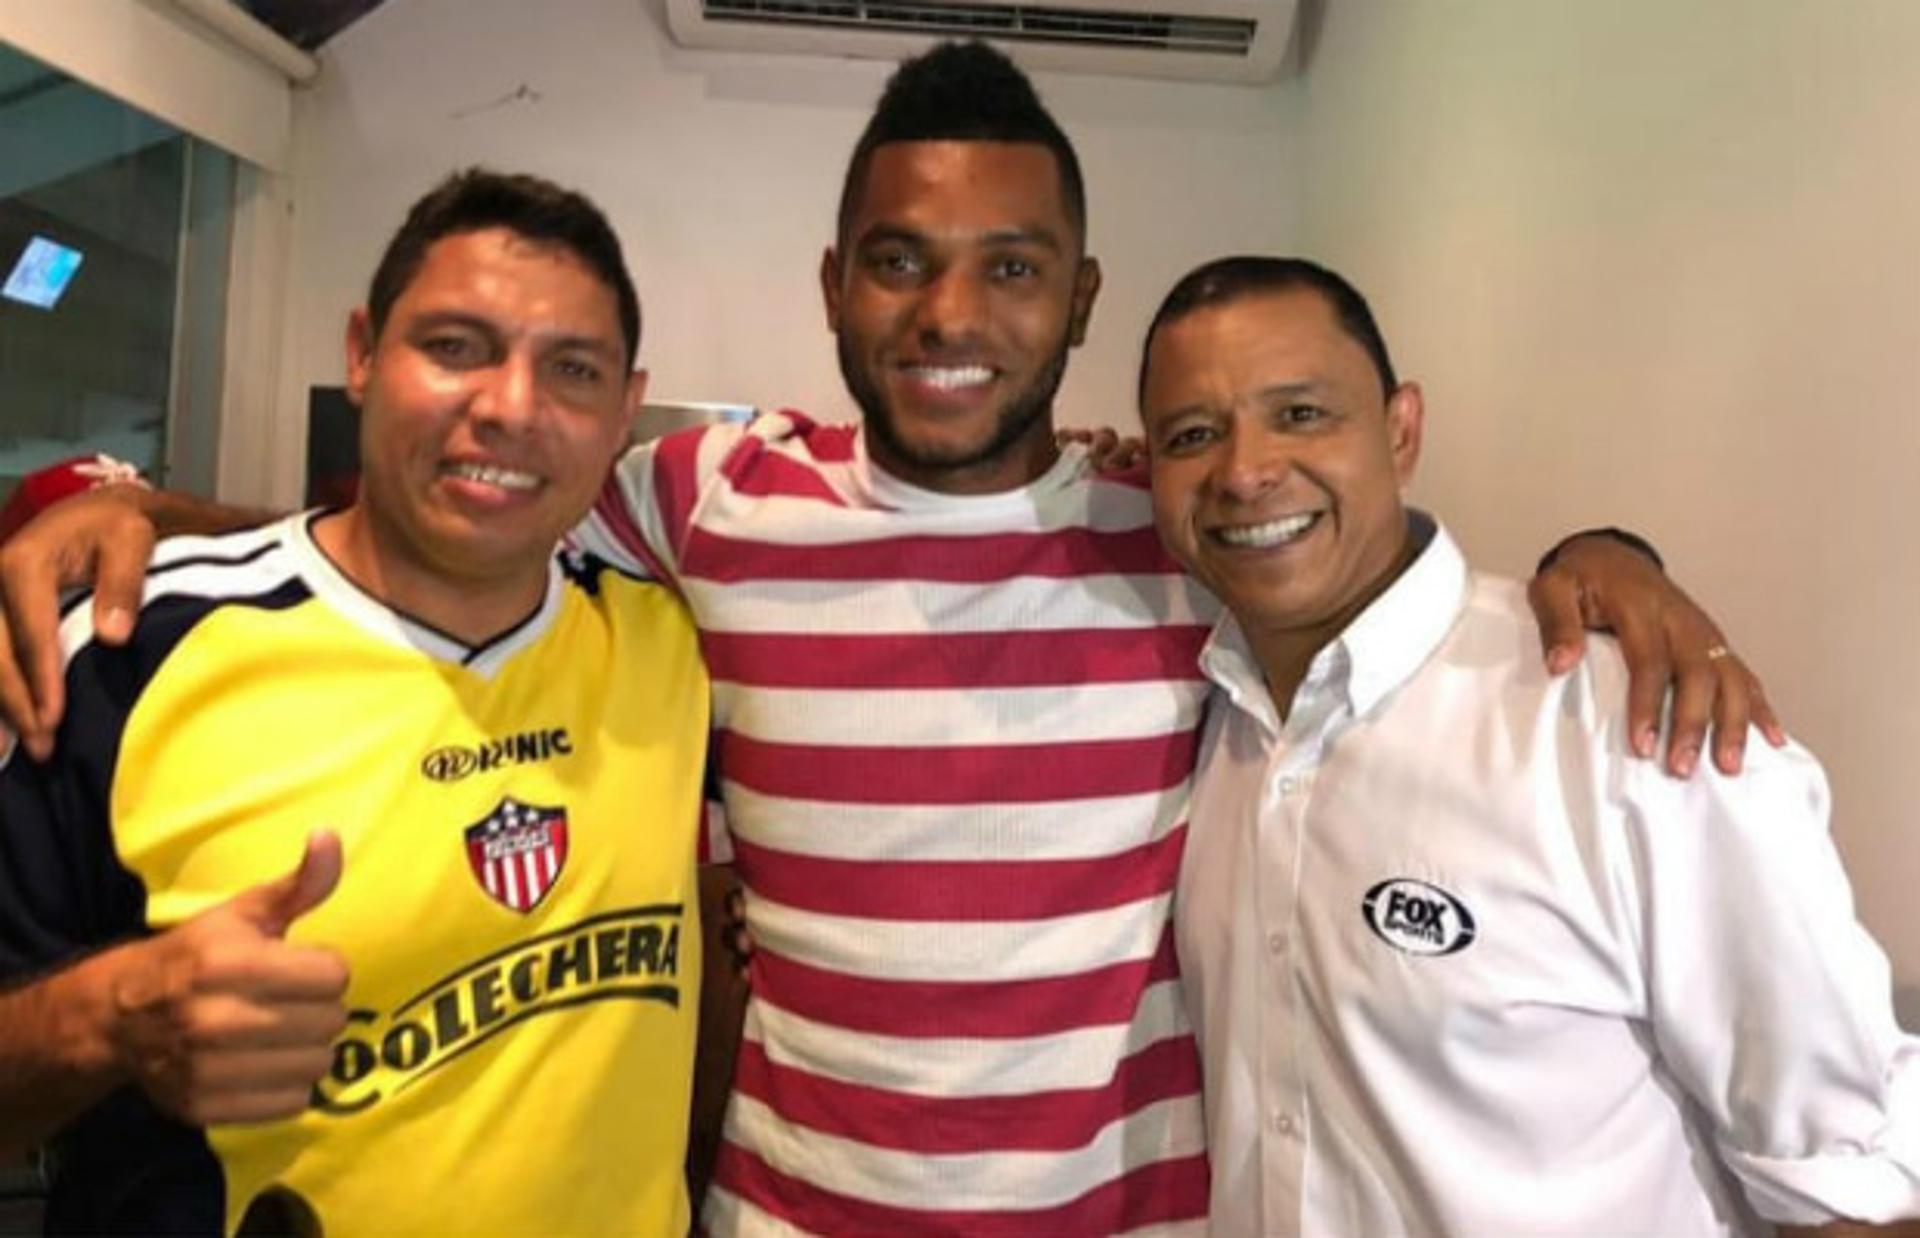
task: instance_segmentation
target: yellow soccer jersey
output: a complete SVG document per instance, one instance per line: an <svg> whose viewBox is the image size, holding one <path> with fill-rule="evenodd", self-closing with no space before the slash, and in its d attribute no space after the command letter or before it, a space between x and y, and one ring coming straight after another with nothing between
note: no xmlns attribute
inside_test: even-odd
<svg viewBox="0 0 1920 1238"><path fill-rule="evenodd" d="M695 862L709 695L690 620L673 594L594 564L554 569L543 606L516 630L477 650L408 620L361 593L322 556L299 516L251 533L166 543L152 570L135 638L121 651L86 643L85 607L69 615L69 712L51 765L11 759L0 771L0 974L27 975L129 933L165 928L294 867L312 830L337 830L346 851L341 886L290 935L341 950L351 965L350 1022L306 1113L282 1123L194 1130L166 1119L129 1089L89 1113L58 1145L50 1226L115 1231L234 1228L252 1200L272 1187L293 1193L329 1234L432 1232L684 1234L689 1222L682 1177L700 973Z"/></svg>

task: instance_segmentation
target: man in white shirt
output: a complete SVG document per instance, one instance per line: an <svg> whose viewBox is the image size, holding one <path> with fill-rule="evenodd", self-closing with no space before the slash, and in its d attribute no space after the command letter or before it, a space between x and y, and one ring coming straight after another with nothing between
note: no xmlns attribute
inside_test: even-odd
<svg viewBox="0 0 1920 1238"><path fill-rule="evenodd" d="M1610 645L1561 678L1540 667L1520 584L1470 573L1451 537L1401 505L1421 446L1421 390L1397 380L1364 299L1335 274L1298 260L1237 258L1203 266L1171 293L1150 331L1141 385L1157 527L1170 550L1229 607L1202 657L1217 692L1203 747L1177 901L1178 954L1203 1056L1216 1234L1717 1233L1854 1220L1883 1222L1920 1213L1920 1042L1895 1026L1886 958L1854 919L1848 885L1826 832L1828 793L1819 765L1802 749L1757 748L1745 776L1674 780L1631 756L1622 721L1626 678Z"/></svg>

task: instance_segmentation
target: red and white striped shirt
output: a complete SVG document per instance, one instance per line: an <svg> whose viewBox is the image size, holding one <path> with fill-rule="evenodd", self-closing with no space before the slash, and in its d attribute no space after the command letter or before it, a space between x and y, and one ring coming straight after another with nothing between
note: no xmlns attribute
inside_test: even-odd
<svg viewBox="0 0 1920 1238"><path fill-rule="evenodd" d="M1025 489L958 497L913 488L869 464L859 430L784 413L670 437L630 453L578 537L584 550L676 582L696 615L713 681L715 736L727 839L746 888L755 948L752 993L723 1147L705 1219L710 1231L1058 1235L1202 1227L1208 1189L1196 1048L1180 1000L1169 917L1206 686L1196 659L1218 610L1159 548L1140 481L1094 477L1077 447Z"/></svg>

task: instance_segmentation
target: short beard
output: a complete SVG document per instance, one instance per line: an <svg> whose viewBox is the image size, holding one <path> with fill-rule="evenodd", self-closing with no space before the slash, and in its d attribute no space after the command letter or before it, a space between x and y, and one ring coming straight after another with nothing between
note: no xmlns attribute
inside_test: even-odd
<svg viewBox="0 0 1920 1238"><path fill-rule="evenodd" d="M932 451L909 444L900 433L884 395L857 364L844 333L837 337L837 352L844 383L862 412L866 431L890 459L900 460L925 474L934 475L963 472L997 461L1027 437L1035 425L1050 416L1052 404L1064 376L1070 347L1065 338L1029 385L1015 395L999 414L991 434L979 447ZM939 490L938 484L926 488Z"/></svg>

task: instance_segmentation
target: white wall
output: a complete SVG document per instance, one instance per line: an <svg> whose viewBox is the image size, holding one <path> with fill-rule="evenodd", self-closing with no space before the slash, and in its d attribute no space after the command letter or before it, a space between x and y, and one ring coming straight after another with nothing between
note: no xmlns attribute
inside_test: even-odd
<svg viewBox="0 0 1920 1238"><path fill-rule="evenodd" d="M608 210L626 242L648 315L643 352L657 398L797 405L834 418L849 416L821 311L816 275L848 154L890 68L875 62L685 52L669 41L656 0L393 0L326 46L320 83L297 99L293 303L281 417L303 417L305 385L338 380L343 314L361 295L380 247L412 199L454 166L477 161L540 173L587 191ZM1090 185L1092 245L1108 276L1090 340L1070 372L1060 409L1066 422L1131 422L1133 350L1160 292L1182 271L1224 244L1271 250L1293 236L1286 91L1047 75L1039 85L1076 140Z"/></svg>
<svg viewBox="0 0 1920 1238"><path fill-rule="evenodd" d="M1371 292L1401 369L1426 381L1431 433L1418 496L1447 517L1482 563L1519 572L1558 530L1591 523L1625 523L1655 538L1678 576L1720 614L1738 648L1763 670L1791 728L1825 759L1836 790L1836 834L1851 869L1864 917L1894 957L1908 1023L1920 1027L1920 824L1911 806L1920 740L1919 558L1910 537L1920 433L1913 376L1920 349L1920 160L1912 154L1920 125L1920 7L1909 0L1609 0L1334 0L1302 86L1303 249L1323 256Z"/></svg>

